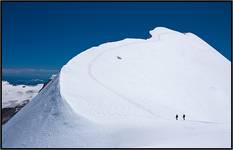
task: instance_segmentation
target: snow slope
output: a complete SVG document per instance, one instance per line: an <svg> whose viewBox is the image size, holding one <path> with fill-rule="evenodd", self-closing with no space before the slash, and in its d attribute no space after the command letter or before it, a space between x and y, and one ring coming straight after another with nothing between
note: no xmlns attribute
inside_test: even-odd
<svg viewBox="0 0 233 150"><path fill-rule="evenodd" d="M36 96L41 88L42 88L43 84L39 84L35 86L21 85L12 85L8 82L6 81L2 81L2 108L7 108L11 107L11 108L21 104L25 101L28 100L30 100Z"/></svg>
<svg viewBox="0 0 233 150"><path fill-rule="evenodd" d="M195 35L191 33L183 34L163 27L159 27L149 32L153 36L148 39L126 39L121 41L106 43L99 46L88 49L75 57L62 67L60 74L53 79L37 96L7 123L3 127L3 147L60 147L64 148L73 147L179 147L230 147L231 105L231 63L212 47ZM181 114L186 113L186 120L175 120L175 114L183 115ZM118 55L121 59L117 59Z"/></svg>

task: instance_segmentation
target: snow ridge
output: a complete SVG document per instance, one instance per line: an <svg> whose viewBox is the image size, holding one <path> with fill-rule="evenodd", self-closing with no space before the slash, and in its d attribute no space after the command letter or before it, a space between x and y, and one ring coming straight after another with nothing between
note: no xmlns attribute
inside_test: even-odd
<svg viewBox="0 0 233 150"><path fill-rule="evenodd" d="M230 147L230 109L231 99L230 95L231 87L230 88L231 63L212 47L192 33L185 34L162 27L158 27L150 31L152 37L148 39L125 39L120 41L107 43L89 49L76 56L63 66L59 74L27 105L7 123L3 127L3 147L60 147L64 148L79 147L189 147ZM187 116L186 120L175 120L175 114L181 116L184 112Z"/></svg>

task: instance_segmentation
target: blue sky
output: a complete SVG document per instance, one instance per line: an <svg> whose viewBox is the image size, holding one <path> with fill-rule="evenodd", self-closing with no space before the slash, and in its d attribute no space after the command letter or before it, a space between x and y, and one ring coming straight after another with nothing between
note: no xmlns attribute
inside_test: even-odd
<svg viewBox="0 0 233 150"><path fill-rule="evenodd" d="M147 2L69 2L3 2L2 11L2 63L5 70L12 70L9 72L14 73L13 70L25 72L35 70L58 70L69 60L81 52L91 47L107 42L121 40L125 38L150 38L149 31L156 27L161 26L182 32L191 32L197 35L207 42L228 59L231 60L231 22L230 18L231 6L230 2Z"/></svg>

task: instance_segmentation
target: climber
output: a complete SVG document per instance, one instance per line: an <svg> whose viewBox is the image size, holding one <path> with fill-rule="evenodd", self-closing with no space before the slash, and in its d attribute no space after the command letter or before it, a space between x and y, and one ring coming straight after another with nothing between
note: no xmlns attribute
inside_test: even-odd
<svg viewBox="0 0 233 150"><path fill-rule="evenodd" d="M185 114L183 114L183 120L185 120Z"/></svg>

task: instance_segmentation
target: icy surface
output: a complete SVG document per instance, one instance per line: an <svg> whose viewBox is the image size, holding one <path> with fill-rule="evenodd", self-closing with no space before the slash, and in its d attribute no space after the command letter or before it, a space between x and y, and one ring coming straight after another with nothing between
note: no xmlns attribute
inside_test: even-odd
<svg viewBox="0 0 233 150"><path fill-rule="evenodd" d="M149 32L153 36L148 39L126 39L121 41L108 43L91 48L76 56L63 66L59 74L27 105L8 122L3 127L3 147L97 147L189 147L193 148L204 147L230 147L231 105L231 62L202 40L192 33L185 34L160 27ZM186 120L181 120L181 115L186 113ZM180 116L179 120L175 120L176 113Z"/></svg>
<svg viewBox="0 0 233 150"><path fill-rule="evenodd" d="M43 84L39 84L34 86L22 85L12 85L8 82L6 81L2 81L2 108L5 108L14 107L18 105L23 103L25 100L29 100L29 101L36 96L41 88L42 88Z"/></svg>

